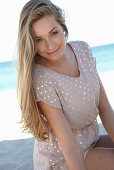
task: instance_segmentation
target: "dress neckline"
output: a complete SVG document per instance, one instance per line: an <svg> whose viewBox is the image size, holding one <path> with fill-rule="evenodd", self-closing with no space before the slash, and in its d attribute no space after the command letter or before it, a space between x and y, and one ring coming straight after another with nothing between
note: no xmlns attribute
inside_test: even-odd
<svg viewBox="0 0 114 170"><path fill-rule="evenodd" d="M79 69L80 75L78 76L70 76L63 74L51 69L52 68L50 68L38 63L35 65L39 65L40 67L44 67L46 69L59 75L73 79L80 79L82 75L81 73L80 64L79 66L80 61L79 63L78 53L76 53L76 50L75 51L72 45L72 41L71 41L66 43L69 45L71 46L69 47L71 47L77 61L78 67L78 71ZM76 49L76 45L75 48Z"/></svg>

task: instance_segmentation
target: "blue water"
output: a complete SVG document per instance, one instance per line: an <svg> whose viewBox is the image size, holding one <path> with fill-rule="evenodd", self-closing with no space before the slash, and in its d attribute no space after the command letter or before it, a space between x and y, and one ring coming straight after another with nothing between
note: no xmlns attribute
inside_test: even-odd
<svg viewBox="0 0 114 170"><path fill-rule="evenodd" d="M114 70L114 44L110 44L108 45L100 46L91 48L92 50L93 55L96 59L97 63L97 70L100 72L104 72Z"/></svg>
<svg viewBox="0 0 114 170"><path fill-rule="evenodd" d="M17 72L12 61L7 61L9 62L4 62L0 63L0 90L6 90L16 88L17 82Z"/></svg>
<svg viewBox="0 0 114 170"><path fill-rule="evenodd" d="M110 45L105 45L91 48L92 50L93 55L96 59L97 63L97 70L100 72L104 72L114 70L114 44L108 44ZM0 63L0 88L1 92L3 90L13 89L16 88L17 82L17 72L14 66L12 61L7 61L9 62L4 62Z"/></svg>

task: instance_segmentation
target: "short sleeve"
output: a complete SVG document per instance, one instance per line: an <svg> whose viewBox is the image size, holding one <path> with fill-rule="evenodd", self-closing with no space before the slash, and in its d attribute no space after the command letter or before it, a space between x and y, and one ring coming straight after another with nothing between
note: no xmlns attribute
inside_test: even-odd
<svg viewBox="0 0 114 170"><path fill-rule="evenodd" d="M81 41L81 44L82 42L84 49L85 47L85 52L87 53L87 57L89 62L91 66L92 67L96 69L96 58L93 56L91 48L87 42Z"/></svg>
<svg viewBox="0 0 114 170"><path fill-rule="evenodd" d="M43 77L38 74L33 73L32 76L32 85L33 87L36 100L36 102L41 101L42 101L50 105L51 106L61 109L62 109L59 97L53 85L53 82L48 79L46 80L42 78L39 77Z"/></svg>

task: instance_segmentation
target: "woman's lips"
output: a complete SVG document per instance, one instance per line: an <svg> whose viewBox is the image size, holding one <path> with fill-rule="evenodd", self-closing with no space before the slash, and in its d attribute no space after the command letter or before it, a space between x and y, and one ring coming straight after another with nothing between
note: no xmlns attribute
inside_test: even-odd
<svg viewBox="0 0 114 170"><path fill-rule="evenodd" d="M59 48L51 52L46 53L49 55L55 54L58 50Z"/></svg>

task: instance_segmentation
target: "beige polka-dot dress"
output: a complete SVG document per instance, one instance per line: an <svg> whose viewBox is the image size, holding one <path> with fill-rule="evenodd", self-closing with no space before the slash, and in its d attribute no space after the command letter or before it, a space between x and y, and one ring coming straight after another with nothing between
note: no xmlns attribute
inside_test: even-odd
<svg viewBox="0 0 114 170"><path fill-rule="evenodd" d="M96 68L96 61L92 54L91 50L89 46L86 42L82 41L72 41L67 43L71 46L77 60L80 73L80 77L73 77L61 74L51 69L40 64L34 64L32 72L32 82L35 94L36 101L43 101L48 104L52 106L57 108L62 109L63 113L65 116L74 134L77 135L79 140L81 149L85 158L89 149L92 148L99 139L99 133L98 124L96 119L99 112L98 108L100 87L98 78L98 74ZM61 146L58 140L50 127L50 139L45 142L40 142L35 139L33 158L34 162L34 170L60 170L60 169L64 170L68 170L67 164L65 160L63 155Z"/></svg>

